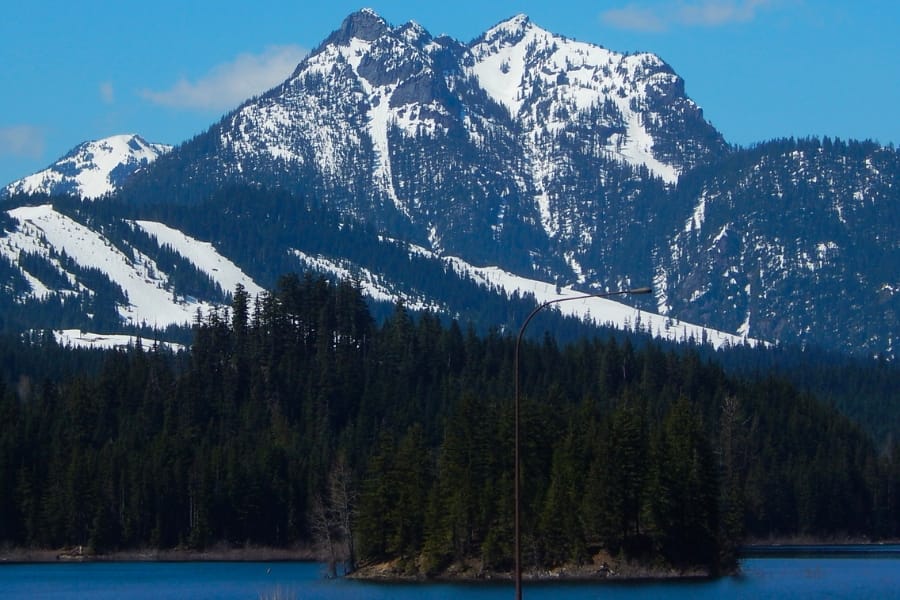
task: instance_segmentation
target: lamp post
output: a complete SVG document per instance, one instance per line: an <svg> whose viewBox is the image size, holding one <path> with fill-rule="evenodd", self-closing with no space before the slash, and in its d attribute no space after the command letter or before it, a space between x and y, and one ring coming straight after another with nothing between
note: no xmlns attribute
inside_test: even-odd
<svg viewBox="0 0 900 600"><path fill-rule="evenodd" d="M527 327L536 314L546 307L561 302L593 298L602 298L620 295L639 295L652 293L652 287L641 287L610 292L558 298L544 302L531 311L522 324L519 331L516 343L514 359L515 396L514 407L514 441L515 453L514 476L514 538L515 570L514 574L516 595L516 600L522 600L522 588L520 516L521 499L520 492L520 392L519 361L520 345Z"/></svg>

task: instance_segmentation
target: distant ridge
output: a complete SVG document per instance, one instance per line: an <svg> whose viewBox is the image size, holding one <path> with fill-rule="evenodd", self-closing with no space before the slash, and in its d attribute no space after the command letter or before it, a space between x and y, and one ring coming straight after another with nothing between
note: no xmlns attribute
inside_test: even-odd
<svg viewBox="0 0 900 600"><path fill-rule="evenodd" d="M89 199L95 199L115 191L135 172L148 166L160 156L171 150L172 146L147 142L137 134L118 135L82 143L44 170L10 183L0 193L7 196L15 193L80 196Z"/></svg>

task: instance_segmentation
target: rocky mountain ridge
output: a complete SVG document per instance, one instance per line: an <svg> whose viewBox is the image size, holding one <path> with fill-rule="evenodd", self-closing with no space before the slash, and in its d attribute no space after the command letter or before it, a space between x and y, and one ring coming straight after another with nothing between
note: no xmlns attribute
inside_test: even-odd
<svg viewBox="0 0 900 600"><path fill-rule="evenodd" d="M283 262L284 253L319 256L325 244L299 224L292 203L307 203L345 223L363 223L384 237L420 246L439 258L458 257L477 267L495 266L519 276L590 292L654 283L653 308L662 315L769 341L813 343L845 351L893 357L898 329L897 269L900 259L897 191L900 160L895 149L866 142L830 140L774 140L749 148L733 148L707 121L673 69L653 54L623 54L549 33L521 14L498 24L469 44L432 35L415 23L394 27L366 9L351 15L279 86L243 104L207 130L130 176L115 198L138 217L206 206L194 220L167 224L215 244L260 283L272 283L258 271ZM373 274L388 270L350 247L330 245L325 260ZM286 204L236 208L222 189L277 190ZM253 246L229 245L224 233L241 214L244 226L269 231L283 243L257 237ZM429 286L435 305L445 305L450 291ZM391 274L398 289L414 276L398 271Z"/></svg>
<svg viewBox="0 0 900 600"><path fill-rule="evenodd" d="M640 212L655 211L655 195L674 183L679 173L727 149L724 140L702 117L702 112L683 92L683 83L664 62L650 54L625 55L551 34L520 15L498 25L468 46L445 37L435 38L413 23L393 28L370 10L353 14L278 87L238 108L202 135L178 148L159 168L134 182L132 194L148 202L147 190L164 182L187 202L209 187L235 182L253 182L315 194L321 202L349 216L369 221L439 252L459 254L481 262L508 262L517 269L589 285L610 279L611 272L597 268L623 241L611 234L602 219L603 213L627 211L632 222ZM645 234L628 228L628 241Z"/></svg>

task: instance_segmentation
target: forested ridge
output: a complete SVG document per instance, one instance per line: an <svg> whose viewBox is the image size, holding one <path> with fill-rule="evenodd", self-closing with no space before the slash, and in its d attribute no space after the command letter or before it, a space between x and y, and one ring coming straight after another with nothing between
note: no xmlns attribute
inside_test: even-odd
<svg viewBox="0 0 900 600"><path fill-rule="evenodd" d="M232 309L197 317L191 352L174 354L148 344L100 354L61 349L50 340L4 341L0 413L0 545L51 548L82 545L100 553L133 548L203 548L214 544L287 546L316 543L329 558L353 566L394 559L400 571L436 575L465 562L484 572L505 571L512 566L513 378L514 337L496 332L482 334L427 313L415 317L400 304L383 323L376 323L354 284L293 275L282 277L273 292L253 301L241 287L232 292ZM791 536L884 538L900 536L900 451L893 442L877 447L859 427L820 401L774 376L727 375L723 368L690 349L676 350L617 336L586 338L560 347L549 334L522 345L523 557L527 568L583 563L599 552L665 566L701 566L718 573L734 566L736 547L747 537ZM27 355L71 356L72 374L58 374L24 378L16 362L18 343Z"/></svg>

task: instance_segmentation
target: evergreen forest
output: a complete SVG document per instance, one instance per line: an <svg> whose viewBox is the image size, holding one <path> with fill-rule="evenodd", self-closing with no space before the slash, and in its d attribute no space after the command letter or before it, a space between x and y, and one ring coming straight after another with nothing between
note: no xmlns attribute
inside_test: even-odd
<svg viewBox="0 0 900 600"><path fill-rule="evenodd" d="M0 339L0 546L57 549L80 544L98 554L138 548L203 549L212 546L316 547L338 570L391 561L402 574L436 576L467 564L483 575L512 569L514 337L505 331L480 332L429 313L414 314L399 303L385 319L375 320L357 286L310 276L286 275L268 294L252 299L241 286L231 292L231 309L197 315L190 350L174 352L152 344L101 352L58 347L51 336ZM697 349L660 345L650 339L598 334L560 345L537 318L521 349L523 464L523 557L526 570L588 563L599 553L658 566L726 573L735 567L738 549L745 540L804 537L808 539L880 539L900 536L900 447L889 435L876 440L833 406L779 375L727 369Z"/></svg>

